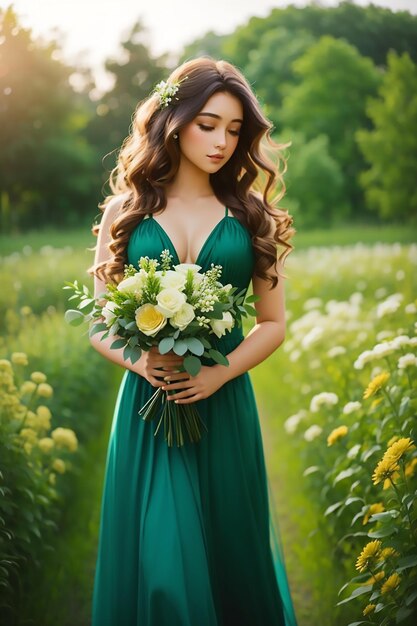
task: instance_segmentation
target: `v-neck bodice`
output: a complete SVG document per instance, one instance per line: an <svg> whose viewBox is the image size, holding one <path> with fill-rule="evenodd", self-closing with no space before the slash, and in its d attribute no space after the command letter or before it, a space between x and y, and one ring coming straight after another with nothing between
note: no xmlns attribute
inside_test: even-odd
<svg viewBox="0 0 417 626"><path fill-rule="evenodd" d="M240 289L247 289L253 274L255 258L252 247L250 233L236 218L229 215L226 207L225 215L214 227L208 235L202 246L195 261L204 271L210 268L211 263L222 265L222 275L220 279L223 284L230 283ZM127 250L128 262L137 267L141 256L146 256L158 259L163 249L168 249L172 255L174 265L181 263L171 239L163 227L150 215L143 219L134 229L129 240Z"/></svg>

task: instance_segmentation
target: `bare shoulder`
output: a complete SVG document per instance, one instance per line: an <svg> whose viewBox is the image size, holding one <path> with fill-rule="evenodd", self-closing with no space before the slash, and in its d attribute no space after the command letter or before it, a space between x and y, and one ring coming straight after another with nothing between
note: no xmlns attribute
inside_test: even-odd
<svg viewBox="0 0 417 626"><path fill-rule="evenodd" d="M126 199L128 198L129 194L127 191L126 193L115 195L106 203L101 222L101 227L105 229L109 228L115 219L121 207Z"/></svg>

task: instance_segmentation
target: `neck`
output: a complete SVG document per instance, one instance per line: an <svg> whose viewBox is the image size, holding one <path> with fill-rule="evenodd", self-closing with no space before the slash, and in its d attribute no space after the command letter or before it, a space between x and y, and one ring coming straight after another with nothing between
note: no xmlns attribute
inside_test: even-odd
<svg viewBox="0 0 417 626"><path fill-rule="evenodd" d="M210 183L209 174L198 168L186 158L182 156L178 171L173 182L167 186L167 197L172 198L179 198L185 201L192 201L204 197L213 196L213 190Z"/></svg>

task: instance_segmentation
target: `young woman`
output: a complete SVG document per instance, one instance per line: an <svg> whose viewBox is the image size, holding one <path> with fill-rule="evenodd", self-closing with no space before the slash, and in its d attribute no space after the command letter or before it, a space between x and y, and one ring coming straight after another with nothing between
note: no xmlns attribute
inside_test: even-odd
<svg viewBox="0 0 417 626"><path fill-rule="evenodd" d="M228 62L198 58L181 65L136 109L130 134L120 150L118 164L110 177L113 194L104 202L94 265L88 270L95 275L95 295L105 292L105 282L120 282L125 264L137 265L140 256L158 257L163 249L169 249L175 263L197 264L204 272L214 263L223 266L221 281L246 290L252 280L253 292L258 295L256 324L245 338L237 326L217 340L216 348L228 357L229 366L219 365L204 356L202 370L195 376L178 371L183 359L172 352L161 356L156 347L144 353L134 365L123 360L122 350L109 350L114 336L102 341L96 333L90 342L102 355L126 368L117 399L107 458L93 602L93 626L296 626L277 525L273 524L258 412L248 371L263 361L283 343L285 331L284 294L282 263L293 246L287 241L294 232L290 215L270 204L266 196L278 177L284 190L281 173L263 154L260 141L265 138L278 149L269 136L271 127L243 75ZM142 420L137 411L159 387L169 389L169 402L195 403L207 429L198 443L187 442L181 447L168 447L161 428L155 437L155 423ZM263 194L254 191L252 187L261 170L266 181ZM285 249L277 260L277 243Z"/></svg>

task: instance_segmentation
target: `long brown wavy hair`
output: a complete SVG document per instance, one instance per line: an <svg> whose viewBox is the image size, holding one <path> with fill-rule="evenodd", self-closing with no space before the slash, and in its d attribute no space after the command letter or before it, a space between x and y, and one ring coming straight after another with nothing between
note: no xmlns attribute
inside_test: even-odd
<svg viewBox="0 0 417 626"><path fill-rule="evenodd" d="M229 62L200 57L186 62L173 71L166 82L180 82L179 89L168 106L161 106L158 94L154 92L136 106L129 135L121 146L116 167L110 173L109 182L112 193L98 206L103 212L110 201L117 196L124 196L111 227L109 248L112 258L87 268L88 273L95 275L105 282L118 283L123 277L124 267L127 263L127 246L131 233L147 214L160 211L167 206L166 186L176 178L180 160L180 148L173 136L196 117L210 97L217 92L227 92L239 99L243 108L243 121L237 146L232 156L222 168L210 176L210 184L219 201L230 208L235 216L250 233L255 257L255 274L272 282L271 289L277 285L278 277L267 275L267 270L277 262L277 244L285 248L278 259L283 262L293 247L289 240L296 231L292 226L293 220L286 210L278 208L277 204L286 192L283 177L288 165L280 150L292 144L276 144L271 137L272 123L263 115L258 102L243 74ZM266 155L265 141L277 156L277 166ZM268 201L267 197L270 190L275 188L278 180L280 190L272 201ZM271 236L271 223L265 212L274 218L276 231ZM257 192L254 186L262 177L264 189ZM92 230L96 236L101 225L95 225Z"/></svg>

